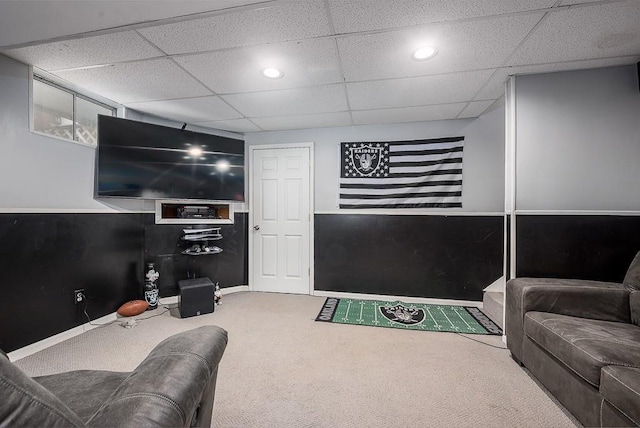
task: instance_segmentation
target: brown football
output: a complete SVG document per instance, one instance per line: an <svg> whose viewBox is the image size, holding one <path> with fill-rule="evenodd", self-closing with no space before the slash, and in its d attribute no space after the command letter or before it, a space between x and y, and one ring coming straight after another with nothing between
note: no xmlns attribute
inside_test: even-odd
<svg viewBox="0 0 640 428"><path fill-rule="evenodd" d="M148 303L143 300L133 300L125 303L121 305L117 311L118 314L125 317L135 316L140 314L144 312L148 307Z"/></svg>

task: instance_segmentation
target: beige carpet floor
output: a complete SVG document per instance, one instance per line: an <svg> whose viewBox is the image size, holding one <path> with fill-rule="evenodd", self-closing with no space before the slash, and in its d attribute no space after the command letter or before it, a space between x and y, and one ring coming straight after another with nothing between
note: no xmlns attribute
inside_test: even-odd
<svg viewBox="0 0 640 428"><path fill-rule="evenodd" d="M325 299L320 297L246 292L228 295L212 314L184 319L177 318L177 310L159 309L142 314L137 319L156 315L128 329L116 323L95 329L17 361L17 365L31 375L41 375L76 369L132 370L159 341L175 333L208 324L219 325L229 331L229 344L221 362L214 406L213 427L383 427L575 427L575 423L511 357L498 336L468 335L495 347L488 346L453 333L426 332L324 323L314 321Z"/></svg>

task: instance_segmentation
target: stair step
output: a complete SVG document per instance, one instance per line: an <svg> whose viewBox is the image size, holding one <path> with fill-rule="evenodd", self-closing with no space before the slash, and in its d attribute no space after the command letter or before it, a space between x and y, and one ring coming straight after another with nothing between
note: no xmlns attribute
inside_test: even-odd
<svg viewBox="0 0 640 428"><path fill-rule="evenodd" d="M483 312L493 321L501 328L503 328L503 312L504 310L503 305L504 297L504 293L502 292L489 291L484 293L483 298Z"/></svg>

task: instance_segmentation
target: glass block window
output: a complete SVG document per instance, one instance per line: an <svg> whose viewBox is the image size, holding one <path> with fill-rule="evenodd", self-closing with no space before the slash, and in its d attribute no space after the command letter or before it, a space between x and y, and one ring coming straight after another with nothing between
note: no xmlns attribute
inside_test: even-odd
<svg viewBox="0 0 640 428"><path fill-rule="evenodd" d="M34 75L33 84L33 130L44 134L93 146L97 145L97 119L99 114L116 116L116 109L93 100Z"/></svg>

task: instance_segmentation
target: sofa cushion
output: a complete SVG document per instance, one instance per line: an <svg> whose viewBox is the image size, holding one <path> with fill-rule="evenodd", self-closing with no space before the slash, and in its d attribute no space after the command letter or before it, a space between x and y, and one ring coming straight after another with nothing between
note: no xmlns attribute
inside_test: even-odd
<svg viewBox="0 0 640 428"><path fill-rule="evenodd" d="M635 367L640 368L640 327L631 324L582 318L543 312L526 312L524 323L524 331L527 336L569 368L595 387L599 386L602 367L612 365Z"/></svg>
<svg viewBox="0 0 640 428"><path fill-rule="evenodd" d="M633 260L630 265L623 280L623 283L626 288L630 290L640 290L640 252L638 252Z"/></svg>
<svg viewBox="0 0 640 428"><path fill-rule="evenodd" d="M615 366L608 366L603 368L601 379L600 391L604 398L612 405L636 424L640 426L640 369L627 367Z"/></svg>

